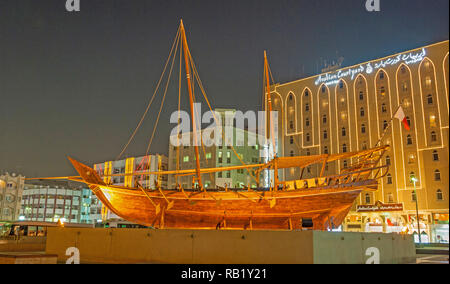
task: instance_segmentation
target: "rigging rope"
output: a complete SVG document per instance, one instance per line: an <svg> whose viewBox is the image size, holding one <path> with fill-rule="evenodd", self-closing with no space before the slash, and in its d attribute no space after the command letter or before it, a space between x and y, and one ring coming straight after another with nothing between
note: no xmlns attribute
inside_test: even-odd
<svg viewBox="0 0 450 284"><path fill-rule="evenodd" d="M215 113L213 110L204 90L203 85L199 76L196 67L195 69L195 64L191 55L189 51L189 56L191 63L193 71L194 76L196 79L198 84L211 112L212 112L216 125L218 125L216 115L215 117ZM231 148L238 159L242 165L247 166L247 165L241 158L233 146L231 144ZM248 172L253 179L258 183L260 182L258 180L251 171L247 169ZM222 129L222 141L224 141L225 135L224 129Z"/></svg>
<svg viewBox="0 0 450 284"><path fill-rule="evenodd" d="M134 138L136 134L143 122L157 93L158 89L166 71L168 64L172 55L172 53L177 41L180 36L180 28L179 26L176 36L172 45L170 53L166 62L162 73L157 84L156 88L150 101L148 104L146 109L137 126L126 144L120 153L116 158L115 160L119 160L126 150L131 142Z"/></svg>
<svg viewBox="0 0 450 284"><path fill-rule="evenodd" d="M156 129L158 125L161 113L165 100L168 88L168 87L172 73L175 60L176 56L173 56L173 57L170 70L168 75L167 82L165 88L164 93L160 107L155 125L154 126L151 138L150 139L146 152L146 154L147 156L149 152L151 147L154 136L156 132ZM175 52L174 54L176 54L178 50L178 45L180 37L178 37L177 40Z"/></svg>

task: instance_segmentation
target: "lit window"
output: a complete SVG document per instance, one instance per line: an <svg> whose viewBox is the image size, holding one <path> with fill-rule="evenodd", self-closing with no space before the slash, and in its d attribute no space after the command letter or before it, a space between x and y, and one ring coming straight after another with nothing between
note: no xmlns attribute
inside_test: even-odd
<svg viewBox="0 0 450 284"><path fill-rule="evenodd" d="M383 85L380 89L380 94L383 96L385 96L386 93L385 88Z"/></svg>
<svg viewBox="0 0 450 284"><path fill-rule="evenodd" d="M408 158L408 163L410 164L414 164L415 162L415 155L414 154L410 154Z"/></svg>
<svg viewBox="0 0 450 284"><path fill-rule="evenodd" d="M408 90L408 83L407 82L403 82L402 84L402 88L403 92L407 92Z"/></svg>
<svg viewBox="0 0 450 284"><path fill-rule="evenodd" d="M415 179L415 173L414 172L410 172L409 177L410 183L413 184L413 182L414 184L413 179Z"/></svg>
<svg viewBox="0 0 450 284"><path fill-rule="evenodd" d="M393 195L394 194L390 193L388 195L388 203L393 203L394 201Z"/></svg>
<svg viewBox="0 0 450 284"><path fill-rule="evenodd" d="M206 155L206 159L211 159L212 155L211 153L207 153Z"/></svg>
<svg viewBox="0 0 450 284"><path fill-rule="evenodd" d="M189 156L184 156L183 161L184 162L189 162Z"/></svg>
<svg viewBox="0 0 450 284"><path fill-rule="evenodd" d="M430 127L437 127L436 120L436 116L433 114L431 114L430 117Z"/></svg>
<svg viewBox="0 0 450 284"><path fill-rule="evenodd" d="M425 80L425 83L427 88L431 88L431 86L432 82L430 77L428 75Z"/></svg>

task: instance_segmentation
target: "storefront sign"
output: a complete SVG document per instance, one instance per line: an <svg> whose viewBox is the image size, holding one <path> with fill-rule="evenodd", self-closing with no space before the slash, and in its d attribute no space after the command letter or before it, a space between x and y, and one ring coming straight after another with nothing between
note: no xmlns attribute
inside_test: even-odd
<svg viewBox="0 0 450 284"><path fill-rule="evenodd" d="M403 211L403 203L401 203L383 204L382 202L378 201L376 204L372 205L358 205L357 208L357 212L382 212L399 211Z"/></svg>
<svg viewBox="0 0 450 284"><path fill-rule="evenodd" d="M340 70L334 73L327 73L324 75L319 75L315 82L315 86L323 83L326 85L330 85L337 84L341 78L350 77L351 81L359 74L363 73L370 74L379 69L384 68L388 66L392 66L397 64L402 63L409 65L418 62L422 61L426 55L426 51L424 48L419 52L412 52L405 54L399 54L399 55L373 62L368 63L355 68L351 68L344 70Z"/></svg>

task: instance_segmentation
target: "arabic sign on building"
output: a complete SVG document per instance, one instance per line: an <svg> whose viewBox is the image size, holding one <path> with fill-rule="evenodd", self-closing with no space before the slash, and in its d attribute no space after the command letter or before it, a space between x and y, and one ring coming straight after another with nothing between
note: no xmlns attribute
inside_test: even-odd
<svg viewBox="0 0 450 284"><path fill-rule="evenodd" d="M355 77L355 76L362 73L371 74L376 70L401 63L404 63L408 65L418 62L422 61L426 55L426 51L424 48L419 52L412 52L405 54L401 54L377 61L373 62L369 62L354 68L345 69L332 73L328 73L321 75L316 79L315 84L316 85L323 83L327 85L337 84L341 78L349 77L352 81Z"/></svg>
<svg viewBox="0 0 450 284"><path fill-rule="evenodd" d="M403 211L403 203L395 203L383 204L382 202L378 201L378 202L372 205L358 205L357 208L357 212L382 212L399 211Z"/></svg>

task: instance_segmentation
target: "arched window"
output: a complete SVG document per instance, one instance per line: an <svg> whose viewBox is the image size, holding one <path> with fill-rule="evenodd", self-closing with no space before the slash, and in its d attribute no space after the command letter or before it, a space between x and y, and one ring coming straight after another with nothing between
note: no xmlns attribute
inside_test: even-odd
<svg viewBox="0 0 450 284"><path fill-rule="evenodd" d="M382 112L385 113L387 112L387 108L385 103L383 103L381 107Z"/></svg>
<svg viewBox="0 0 450 284"><path fill-rule="evenodd" d="M291 135L290 140L290 144L294 144L294 139Z"/></svg>
<svg viewBox="0 0 450 284"><path fill-rule="evenodd" d="M412 185L413 182L414 177L415 179L415 173L414 172L410 172L409 177L410 182Z"/></svg>
<svg viewBox="0 0 450 284"><path fill-rule="evenodd" d="M392 184L393 183L392 180L392 175L389 173L387 176L387 184Z"/></svg>
<svg viewBox="0 0 450 284"><path fill-rule="evenodd" d="M366 128L365 124L362 124L361 127L361 132L362 134L366 133Z"/></svg>
<svg viewBox="0 0 450 284"><path fill-rule="evenodd" d="M290 151L290 156L293 157L294 157L294 151Z"/></svg>
<svg viewBox="0 0 450 284"><path fill-rule="evenodd" d="M309 94L308 90L305 90L304 96L307 97L309 96Z"/></svg>
<svg viewBox="0 0 450 284"><path fill-rule="evenodd" d="M293 99L293 97L291 93L289 96L289 101L292 101Z"/></svg>
<svg viewBox="0 0 450 284"><path fill-rule="evenodd" d="M310 140L310 135L308 132L306 135L306 141L309 142Z"/></svg>
<svg viewBox="0 0 450 284"><path fill-rule="evenodd" d="M341 133L344 138L346 135L346 130L344 126L341 130Z"/></svg>
<svg viewBox="0 0 450 284"><path fill-rule="evenodd" d="M343 167L346 168L347 168L348 164L347 160L344 160L343 163Z"/></svg>
<svg viewBox="0 0 450 284"><path fill-rule="evenodd" d="M347 145L345 144L343 144L342 148L344 153L348 152L347 151Z"/></svg>
<svg viewBox="0 0 450 284"><path fill-rule="evenodd" d="M382 70L379 74L379 77L380 79L384 79L384 75L385 75L383 71Z"/></svg>
<svg viewBox="0 0 450 284"><path fill-rule="evenodd" d="M361 107L360 110L360 116L363 117L365 116L365 112L363 107Z"/></svg>
<svg viewBox="0 0 450 284"><path fill-rule="evenodd" d="M438 151L434 150L433 153L433 161L439 161L439 156Z"/></svg>
<svg viewBox="0 0 450 284"><path fill-rule="evenodd" d="M416 201L417 199L416 192L414 191L412 191L411 195L411 199L412 201Z"/></svg>
<svg viewBox="0 0 450 284"><path fill-rule="evenodd" d="M363 91L360 91L359 96L359 100L362 100L360 101L364 100L364 95Z"/></svg>
<svg viewBox="0 0 450 284"><path fill-rule="evenodd" d="M306 155L309 156L310 156L310 153L311 155L309 148L306 152Z"/></svg>
<svg viewBox="0 0 450 284"><path fill-rule="evenodd" d="M371 198L369 193L366 193L365 196L365 202L366 204L370 204L371 202Z"/></svg>
<svg viewBox="0 0 450 284"><path fill-rule="evenodd" d="M383 122L383 129L386 129L388 127L388 123L385 119Z"/></svg>
<svg viewBox="0 0 450 284"><path fill-rule="evenodd" d="M294 124L293 121L290 121L289 126L290 124L290 129L293 129L294 128Z"/></svg>
<svg viewBox="0 0 450 284"><path fill-rule="evenodd" d="M327 116L325 115L322 116L323 124L326 124L327 122Z"/></svg>
<svg viewBox="0 0 450 284"><path fill-rule="evenodd" d="M433 97L430 93L428 96L427 94L427 101L428 105L432 105L433 103Z"/></svg>
<svg viewBox="0 0 450 284"><path fill-rule="evenodd" d="M435 170L434 175L435 182L436 181L440 181L441 179L441 175L439 170Z"/></svg>
<svg viewBox="0 0 450 284"><path fill-rule="evenodd" d="M323 139L325 139L325 141L328 137L327 133L328 135L327 130L324 130L323 133Z"/></svg>
<svg viewBox="0 0 450 284"><path fill-rule="evenodd" d="M411 135L407 135L407 145L412 145L413 141L412 143L412 139Z"/></svg>
<svg viewBox="0 0 450 284"><path fill-rule="evenodd" d="M344 86L344 84L342 80L339 82L339 87L341 90Z"/></svg>
<svg viewBox="0 0 450 284"><path fill-rule="evenodd" d="M394 201L393 194L392 193L388 193L388 203L393 203Z"/></svg>
<svg viewBox="0 0 450 284"><path fill-rule="evenodd" d="M432 131L431 134L431 140L432 142L436 142L437 140L437 135L435 131Z"/></svg>
<svg viewBox="0 0 450 284"><path fill-rule="evenodd" d="M325 94L325 89L326 91L324 84L321 89L323 94L324 92Z"/></svg>
<svg viewBox="0 0 450 284"><path fill-rule="evenodd" d="M308 112L310 108L309 109L309 105L307 102L305 105L305 111Z"/></svg>
<svg viewBox="0 0 450 284"><path fill-rule="evenodd" d="M409 116L406 117L407 122L410 127L412 126L411 121Z"/></svg>
<svg viewBox="0 0 450 284"><path fill-rule="evenodd" d="M324 151L323 149L324 154L328 154L329 152L328 151L328 147L326 146L324 146Z"/></svg>
<svg viewBox="0 0 450 284"><path fill-rule="evenodd" d="M406 69L405 66L403 66L401 67L401 71L404 75L406 73Z"/></svg>
<svg viewBox="0 0 450 284"><path fill-rule="evenodd" d="M305 125L308 126L310 125L310 121L309 118L306 118L305 121Z"/></svg>
<svg viewBox="0 0 450 284"><path fill-rule="evenodd" d="M390 166L391 164L391 160L390 156L386 156L386 165Z"/></svg>
<svg viewBox="0 0 450 284"><path fill-rule="evenodd" d="M443 199L443 194L441 190L439 188L436 193L436 196L438 201L442 201Z"/></svg>

